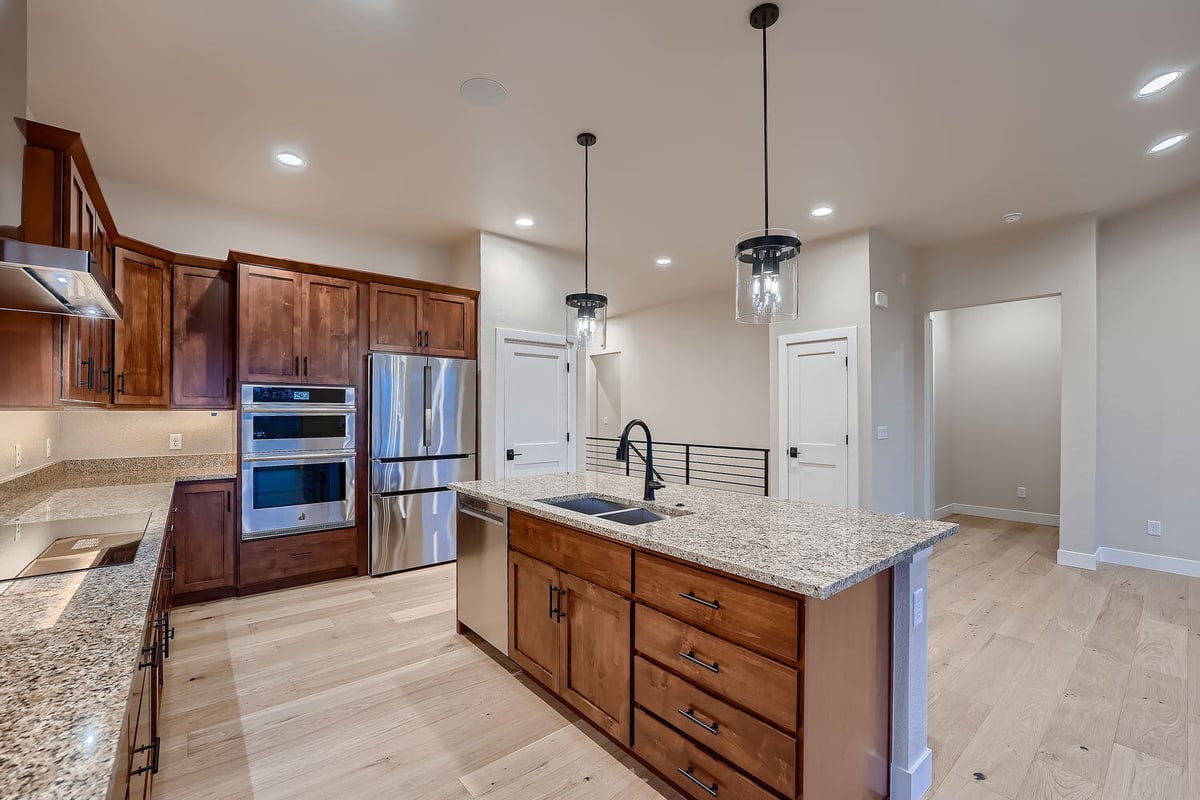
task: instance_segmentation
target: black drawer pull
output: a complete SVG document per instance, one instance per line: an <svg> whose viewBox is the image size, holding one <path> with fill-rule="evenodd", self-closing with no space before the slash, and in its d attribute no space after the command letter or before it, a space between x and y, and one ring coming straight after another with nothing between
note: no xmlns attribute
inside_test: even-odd
<svg viewBox="0 0 1200 800"><path fill-rule="evenodd" d="M307 552L289 554L291 559L297 559L310 557L314 554L310 551L305 551Z"/></svg>
<svg viewBox="0 0 1200 800"><path fill-rule="evenodd" d="M694 767L685 768L677 768L678 772L713 797L718 797L719 791L719 787L718 783L714 781L711 786L704 783L694 775Z"/></svg>
<svg viewBox="0 0 1200 800"><path fill-rule="evenodd" d="M714 673L719 673L719 664L716 662L709 664L697 658L694 651L683 652L681 650L677 655Z"/></svg>
<svg viewBox="0 0 1200 800"><path fill-rule="evenodd" d="M149 648L142 648L141 653L150 655L150 660L146 662L139 662L137 666L139 670L157 667L157 661L155 657L157 651L157 647L151 647Z"/></svg>
<svg viewBox="0 0 1200 800"><path fill-rule="evenodd" d="M714 610L719 610L720 606L719 601L709 601L696 597L693 591L690 591L686 593L678 593L681 598L687 599Z"/></svg>
<svg viewBox="0 0 1200 800"><path fill-rule="evenodd" d="M678 713L712 734L719 735L719 723L708 724L696 717L694 708L690 707L686 709L678 709Z"/></svg>
<svg viewBox="0 0 1200 800"><path fill-rule="evenodd" d="M151 755L147 765L131 771L131 775L139 775L149 772L156 774L159 770L160 737L156 736L150 744L135 748L134 753L139 753L151 751Z"/></svg>

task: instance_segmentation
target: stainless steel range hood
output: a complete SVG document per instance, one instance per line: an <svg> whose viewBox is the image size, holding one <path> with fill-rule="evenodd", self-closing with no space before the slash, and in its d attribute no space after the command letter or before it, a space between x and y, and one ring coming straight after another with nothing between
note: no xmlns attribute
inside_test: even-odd
<svg viewBox="0 0 1200 800"><path fill-rule="evenodd" d="M112 319L121 319L123 307L103 274L96 268L93 257L87 251L33 244L10 239L0 239L0 310L11 310Z"/></svg>

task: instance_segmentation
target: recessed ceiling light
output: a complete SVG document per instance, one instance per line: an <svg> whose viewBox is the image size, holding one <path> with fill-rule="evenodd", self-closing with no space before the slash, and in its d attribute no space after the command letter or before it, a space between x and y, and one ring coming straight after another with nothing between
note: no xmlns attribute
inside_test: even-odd
<svg viewBox="0 0 1200 800"><path fill-rule="evenodd" d="M1182 133L1170 136L1153 145L1147 152L1149 154L1157 154L1172 148L1178 145L1188 138L1188 134Z"/></svg>
<svg viewBox="0 0 1200 800"><path fill-rule="evenodd" d="M672 264L672 259L668 257L660 257L655 260L656 265L661 266L668 266Z"/></svg>
<svg viewBox="0 0 1200 800"><path fill-rule="evenodd" d="M1182 71L1176 70L1158 76L1151 80L1143 86L1136 92L1136 97L1141 98L1148 97L1161 91L1173 84L1183 75Z"/></svg>
<svg viewBox="0 0 1200 800"><path fill-rule="evenodd" d="M463 82L460 86L460 94L469 105L485 107L499 106L505 102L507 93L505 87L497 81L485 78L472 78Z"/></svg>
<svg viewBox="0 0 1200 800"><path fill-rule="evenodd" d="M275 159L281 164L293 168L299 168L306 165L305 160L293 152L283 151L275 155Z"/></svg>
<svg viewBox="0 0 1200 800"><path fill-rule="evenodd" d="M1003 221L1008 224L1012 224L1017 222L1021 220L1023 216L1023 212L1014 212L1007 214L1003 217Z"/></svg>
<svg viewBox="0 0 1200 800"><path fill-rule="evenodd" d="M834 213L834 209L830 206L826 205L822 205L816 207L811 210L810 215L814 218L822 218L830 216Z"/></svg>
<svg viewBox="0 0 1200 800"><path fill-rule="evenodd" d="M535 224L533 218L526 216L522 216L515 219L515 224L520 227L527 228L531 227Z"/></svg>

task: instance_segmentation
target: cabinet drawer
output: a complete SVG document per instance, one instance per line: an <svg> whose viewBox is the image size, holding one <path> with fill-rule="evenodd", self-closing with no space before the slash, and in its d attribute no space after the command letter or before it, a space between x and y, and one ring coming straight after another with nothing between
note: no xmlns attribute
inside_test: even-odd
<svg viewBox="0 0 1200 800"><path fill-rule="evenodd" d="M636 553L636 593L638 598L660 608L681 619L713 632L789 660L797 660L799 639L799 600L644 553Z"/></svg>
<svg viewBox="0 0 1200 800"><path fill-rule="evenodd" d="M790 731L798 729L799 671L707 633L642 605L637 605L635 615L635 649L685 676L695 684L756 713Z"/></svg>
<svg viewBox="0 0 1200 800"><path fill-rule="evenodd" d="M635 713L634 751L673 783L684 796L698 800L710 800L716 796L724 800L775 800L768 791L758 786L728 764L707 754L692 742L638 708Z"/></svg>
<svg viewBox="0 0 1200 800"><path fill-rule="evenodd" d="M357 531L353 528L241 542L240 556L240 585L251 585L299 575L324 572L357 565Z"/></svg>
<svg viewBox="0 0 1200 800"><path fill-rule="evenodd" d="M511 547L595 584L629 594L632 586L631 572L632 566L631 548L579 531L512 510L509 515L509 541Z"/></svg>
<svg viewBox="0 0 1200 800"><path fill-rule="evenodd" d="M710 749L783 794L794 795L796 786L797 740L639 656L635 664L635 697L638 705L651 712L685 735Z"/></svg>

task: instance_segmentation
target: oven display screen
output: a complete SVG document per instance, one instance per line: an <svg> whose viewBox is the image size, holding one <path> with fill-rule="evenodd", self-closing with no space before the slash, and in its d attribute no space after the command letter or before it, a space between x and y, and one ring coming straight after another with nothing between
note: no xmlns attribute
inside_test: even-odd
<svg viewBox="0 0 1200 800"><path fill-rule="evenodd" d="M345 414L317 415L260 414L253 417L253 439L257 441L282 440L298 440L322 438L334 438L341 439L346 436L347 418Z"/></svg>
<svg viewBox="0 0 1200 800"><path fill-rule="evenodd" d="M255 510L331 502L342 502L346 500L346 463L338 462L295 465L255 466L253 477L253 506Z"/></svg>

